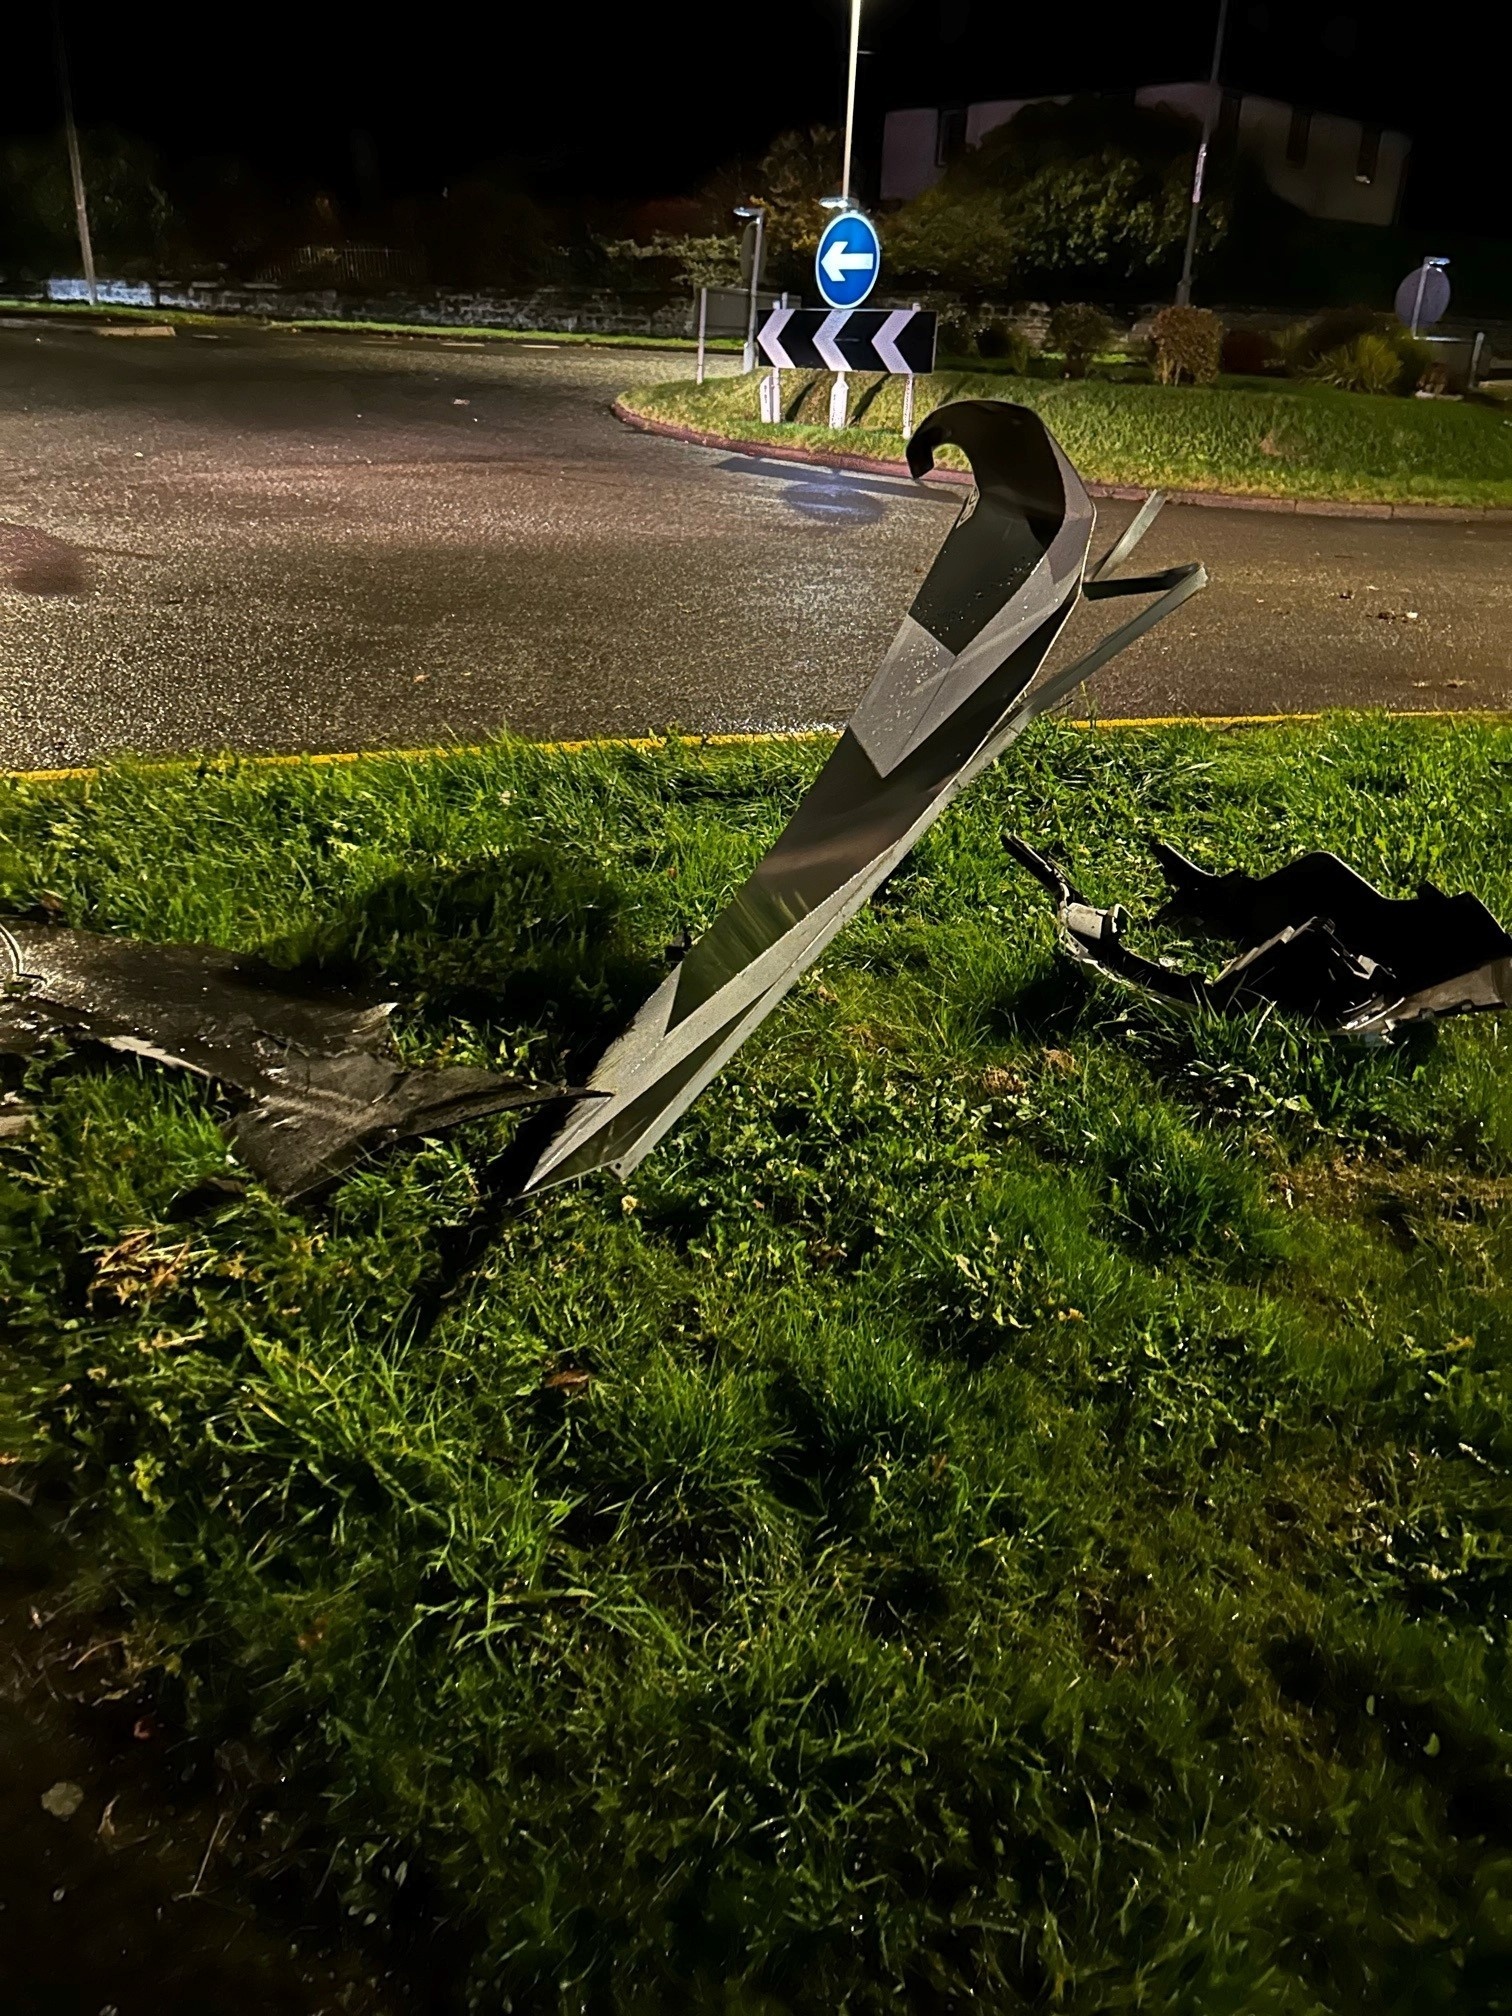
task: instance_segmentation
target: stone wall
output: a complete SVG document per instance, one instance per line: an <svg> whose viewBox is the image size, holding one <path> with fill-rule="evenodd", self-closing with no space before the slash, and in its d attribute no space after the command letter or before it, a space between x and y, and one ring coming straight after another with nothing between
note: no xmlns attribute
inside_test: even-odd
<svg viewBox="0 0 1512 2016"><path fill-rule="evenodd" d="M294 289L271 285L200 282L100 280L96 291L102 305L245 314L276 320L343 320L488 327L593 334L688 336L695 333L695 304L691 297L660 294L623 295L552 288L516 295L484 291L430 290L365 296L348 290ZM84 280L68 278L14 290L15 295L70 302L88 300Z"/></svg>

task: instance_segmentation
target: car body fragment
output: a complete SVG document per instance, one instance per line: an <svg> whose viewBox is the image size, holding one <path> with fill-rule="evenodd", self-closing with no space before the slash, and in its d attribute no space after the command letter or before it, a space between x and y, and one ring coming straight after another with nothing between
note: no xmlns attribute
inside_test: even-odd
<svg viewBox="0 0 1512 2016"><path fill-rule="evenodd" d="M245 1096L228 1129L239 1155L270 1188L289 1200L311 1195L337 1178L362 1151L395 1139L429 1133L495 1112L576 1096L476 1069L407 1069L393 1048L390 1021L393 1003L343 992L299 991L296 983L234 954L191 945L150 945L130 939L11 919L0 925L0 1051L24 1055L40 1050L53 1035L179 1069Z"/></svg>
<svg viewBox="0 0 1512 2016"><path fill-rule="evenodd" d="M1467 892L1449 896L1425 882L1413 898L1387 898L1331 852L1309 852L1268 875L1209 872L1161 841L1151 846L1170 893L1154 922L1182 922L1239 947L1237 955L1212 978L1144 957L1125 942L1129 919L1122 906L1092 906L1053 862L1018 838L1004 836L1009 853L1050 893L1066 947L1078 961L1178 1007L1228 1014L1267 1004L1342 1033L1384 1038L1399 1028L1451 1015L1512 1006L1512 938L1478 899Z"/></svg>

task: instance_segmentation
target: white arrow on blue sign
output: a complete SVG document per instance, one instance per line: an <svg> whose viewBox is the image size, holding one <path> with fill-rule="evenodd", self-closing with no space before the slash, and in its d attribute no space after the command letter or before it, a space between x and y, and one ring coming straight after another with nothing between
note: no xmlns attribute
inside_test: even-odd
<svg viewBox="0 0 1512 2016"><path fill-rule="evenodd" d="M860 213L846 212L834 218L825 229L817 247L815 267L817 284L822 298L832 309L855 309L869 296L880 275L881 255L878 234L870 220Z"/></svg>

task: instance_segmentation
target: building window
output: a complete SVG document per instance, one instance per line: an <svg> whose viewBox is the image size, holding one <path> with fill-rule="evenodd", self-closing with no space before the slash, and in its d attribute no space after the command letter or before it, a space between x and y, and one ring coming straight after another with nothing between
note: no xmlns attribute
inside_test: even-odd
<svg viewBox="0 0 1512 2016"><path fill-rule="evenodd" d="M1299 107L1292 107L1286 149L1286 160L1293 165L1304 165L1307 157L1311 118L1311 112Z"/></svg>
<svg viewBox="0 0 1512 2016"><path fill-rule="evenodd" d="M946 166L963 152L966 140L966 109L962 107L940 108L937 122L936 165Z"/></svg>
<svg viewBox="0 0 1512 2016"><path fill-rule="evenodd" d="M1367 126L1362 128L1354 178L1358 183L1369 185L1373 183L1377 174L1382 133L1379 127Z"/></svg>

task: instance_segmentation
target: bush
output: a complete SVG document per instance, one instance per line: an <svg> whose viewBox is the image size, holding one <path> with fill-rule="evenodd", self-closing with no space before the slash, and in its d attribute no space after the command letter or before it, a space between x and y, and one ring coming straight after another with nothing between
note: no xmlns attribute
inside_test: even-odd
<svg viewBox="0 0 1512 2016"><path fill-rule="evenodd" d="M1002 318L994 318L979 329L976 335L976 347L981 357L1005 360L1012 371L1020 375L1026 374L1032 352L1030 343L1021 331Z"/></svg>
<svg viewBox="0 0 1512 2016"><path fill-rule="evenodd" d="M1224 332L1220 319L1209 311L1189 306L1171 306L1161 310L1152 323L1151 340L1157 379L1163 384L1178 384L1184 376L1197 384L1213 384L1217 379L1220 367Z"/></svg>
<svg viewBox="0 0 1512 2016"><path fill-rule="evenodd" d="M1280 347L1287 369L1295 375L1307 375L1327 354L1346 348L1363 335L1382 333L1391 319L1368 307L1353 307L1326 310L1304 323L1294 325L1281 336Z"/></svg>
<svg viewBox="0 0 1512 2016"><path fill-rule="evenodd" d="M1281 360L1281 351L1276 340L1268 331L1242 328L1226 328L1223 335L1220 364L1224 373L1249 376L1260 375L1277 367Z"/></svg>
<svg viewBox="0 0 1512 2016"><path fill-rule="evenodd" d="M1047 332L1048 348L1062 354L1065 361L1065 375L1075 378L1085 377L1087 365L1096 354L1108 346L1113 336L1112 325L1102 311L1092 304L1075 302L1058 304L1050 316Z"/></svg>
<svg viewBox="0 0 1512 2016"><path fill-rule="evenodd" d="M1312 369L1309 375L1344 390L1375 394L1388 394L1397 391L1403 375L1403 361L1387 336L1374 332L1367 332L1325 354Z"/></svg>
<svg viewBox="0 0 1512 2016"><path fill-rule="evenodd" d="M1363 308L1330 310L1283 333L1280 347L1288 372L1354 390L1409 394L1430 377L1435 365L1431 348L1413 336L1394 316ZM1386 361L1388 351L1393 362L1389 378Z"/></svg>

